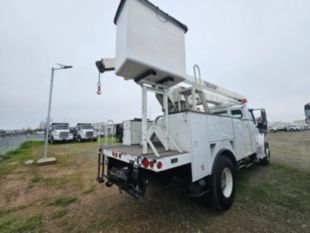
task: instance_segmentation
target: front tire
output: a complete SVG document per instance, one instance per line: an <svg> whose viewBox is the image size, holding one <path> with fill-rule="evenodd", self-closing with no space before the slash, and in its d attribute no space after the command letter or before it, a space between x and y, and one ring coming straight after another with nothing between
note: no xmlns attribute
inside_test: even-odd
<svg viewBox="0 0 310 233"><path fill-rule="evenodd" d="M261 165L266 166L270 164L271 153L269 147L269 143L267 142L265 142L265 152L266 156L262 159L260 159L260 161Z"/></svg>
<svg viewBox="0 0 310 233"><path fill-rule="evenodd" d="M215 166L215 168L210 181L211 186L210 187L212 203L215 208L219 210L228 210L232 205L234 200L235 190L235 185L234 166L232 162L228 157L224 155L220 157Z"/></svg>

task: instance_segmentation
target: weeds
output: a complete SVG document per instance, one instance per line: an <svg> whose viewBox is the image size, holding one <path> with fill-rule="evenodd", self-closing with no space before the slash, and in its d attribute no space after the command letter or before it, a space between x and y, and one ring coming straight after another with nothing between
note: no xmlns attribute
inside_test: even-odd
<svg viewBox="0 0 310 233"><path fill-rule="evenodd" d="M271 164L269 168L265 168L273 170L266 170L266 172L270 172L268 176L254 182L250 182L250 173L254 173L257 168L250 170L245 171L238 174L237 183L237 187L240 191L240 195L246 195L250 200L254 201L258 201L265 204L270 205L274 205L283 207L289 209L304 213L306 212L310 212L310 179L309 181L310 174L306 172L302 172L296 169L288 167L283 165L275 164Z"/></svg>
<svg viewBox="0 0 310 233"><path fill-rule="evenodd" d="M88 188L82 193L85 194L89 194L95 191L96 187L95 189L95 186L92 186Z"/></svg>
<svg viewBox="0 0 310 233"><path fill-rule="evenodd" d="M13 219L1 218L0 221L0 229L2 233L12 233L31 232L40 232L41 227L42 223L42 216L41 214L37 214L27 218L19 219Z"/></svg>
<svg viewBox="0 0 310 233"><path fill-rule="evenodd" d="M67 216L68 210L64 209L60 209L58 210L54 213L54 214L52 218L55 219L61 218L65 216L66 214Z"/></svg>
<svg viewBox="0 0 310 233"><path fill-rule="evenodd" d="M13 171L14 171L18 163L25 161L32 158L33 156L31 153L31 149L34 147L39 146L44 144L40 142L29 141L22 144L20 148L14 151L9 152L4 156L0 157L2 158L0 162L0 177L5 176L9 174Z"/></svg>
<svg viewBox="0 0 310 233"><path fill-rule="evenodd" d="M34 187L36 185L41 185L49 187L57 188L61 188L69 184L75 187L81 187L82 185L82 178L80 173L75 173L71 174L65 175L61 177L45 177L37 174L32 177L28 185L28 187L29 189Z"/></svg>
<svg viewBox="0 0 310 233"><path fill-rule="evenodd" d="M49 203L49 205L62 206L66 206L76 201L77 199L76 197L72 196L66 196L68 197L59 198Z"/></svg>

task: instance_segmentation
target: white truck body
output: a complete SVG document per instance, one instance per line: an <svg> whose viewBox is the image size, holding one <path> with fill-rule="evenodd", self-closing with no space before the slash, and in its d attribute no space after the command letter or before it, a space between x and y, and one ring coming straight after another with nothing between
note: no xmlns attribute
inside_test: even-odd
<svg viewBox="0 0 310 233"><path fill-rule="evenodd" d="M116 58L97 61L96 65L100 73L107 71L115 70L116 74L123 76L125 80L133 80L141 86L142 96L142 121L136 124L126 120L124 127L123 145L107 146L99 146L98 155L98 182L106 182L107 186L117 185L121 189L138 198L143 196L150 179L178 175L182 175L189 183L189 191L191 195L200 196L210 191L217 207L224 210L229 208L232 204L234 196L234 170L251 164L254 159L258 159L264 164L268 164L270 156L269 147L265 139L267 128L267 117L264 109L248 110L246 97L234 92L202 80L199 67L194 65L194 76L187 75L184 71L185 67L185 56L183 42L187 27L145 0L122 0L115 18L117 26ZM163 110L163 115L157 117L155 121L150 123L147 118L148 100L147 95L149 91L155 94ZM253 111L260 110L260 117L255 119ZM165 23L161 22L161 16L165 16Z"/></svg>
<svg viewBox="0 0 310 233"><path fill-rule="evenodd" d="M150 157L150 160L162 161L162 169L148 167L147 169L155 172L159 172L182 166L186 164L190 164L192 169L192 183L212 173L212 169L215 158L221 151L227 151L235 157L236 162L241 160L253 154L257 154L258 158L263 158L266 156L264 152L264 134L260 134L248 109L245 107L241 110L243 115L241 119L231 115L231 110L228 108L228 115L224 116L194 112L186 112L173 114L169 115L169 132L171 132L171 136L175 141L181 147L182 153L178 152L176 148L172 146L170 150L171 154L169 157L165 156L156 157L153 153L149 153L143 156L146 158ZM104 148L104 152L108 157L128 163L133 160L138 166L137 158L142 155L141 138L133 143L125 143L125 136L123 145L129 146L132 145L137 154L130 154L131 148L119 146ZM126 131L124 129L124 137ZM177 158L177 162L173 162Z"/></svg>

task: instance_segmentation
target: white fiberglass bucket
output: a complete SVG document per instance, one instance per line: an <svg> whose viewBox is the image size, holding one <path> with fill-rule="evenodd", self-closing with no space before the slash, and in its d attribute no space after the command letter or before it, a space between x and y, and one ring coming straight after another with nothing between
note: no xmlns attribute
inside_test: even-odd
<svg viewBox="0 0 310 233"><path fill-rule="evenodd" d="M156 72L156 75L147 79L149 82L156 83L168 77L172 77L174 81L164 84L168 86L172 86L184 80L186 76L185 45L185 34L188 28L178 21L162 11L151 3L145 0L122 0L116 15L115 20L117 27L116 58L115 62L116 74L123 77L127 80L134 79L143 73L150 69Z"/></svg>

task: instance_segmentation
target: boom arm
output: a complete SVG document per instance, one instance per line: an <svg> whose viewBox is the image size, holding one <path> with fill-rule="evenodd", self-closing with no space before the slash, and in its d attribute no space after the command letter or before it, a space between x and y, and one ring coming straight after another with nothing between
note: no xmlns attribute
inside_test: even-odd
<svg viewBox="0 0 310 233"><path fill-rule="evenodd" d="M245 97L239 94L209 82L195 79L192 75L186 75L183 82L193 87L205 96L199 99L205 99L207 103L219 104L235 103L234 104L246 103L247 101ZM95 63L100 73L103 73L107 71L115 71L115 58L106 58L100 60ZM180 98L176 95L180 95L180 89L174 88L171 92L171 97ZM185 93L183 89L181 92Z"/></svg>

